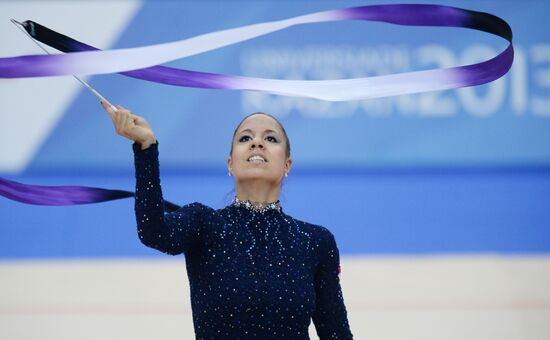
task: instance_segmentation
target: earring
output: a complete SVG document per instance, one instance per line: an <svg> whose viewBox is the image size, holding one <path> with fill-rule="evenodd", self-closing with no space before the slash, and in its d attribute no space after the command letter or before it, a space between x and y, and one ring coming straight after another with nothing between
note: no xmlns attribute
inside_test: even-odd
<svg viewBox="0 0 550 340"><path fill-rule="evenodd" d="M228 172L228 175L231 176L232 176L232 171L231 173L232 169L231 167Z"/></svg>
<svg viewBox="0 0 550 340"><path fill-rule="evenodd" d="M285 173L285 177L288 177L288 173L289 172Z"/></svg>

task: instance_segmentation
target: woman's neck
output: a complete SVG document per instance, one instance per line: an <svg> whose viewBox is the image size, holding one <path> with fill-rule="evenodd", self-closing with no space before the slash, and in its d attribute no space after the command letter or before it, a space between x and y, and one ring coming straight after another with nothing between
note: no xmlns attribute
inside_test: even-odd
<svg viewBox="0 0 550 340"><path fill-rule="evenodd" d="M278 201L279 199L280 186L278 184L274 186L274 185L265 182L261 183L237 183L236 188L236 195L238 199L243 200L247 200L253 203L270 203Z"/></svg>

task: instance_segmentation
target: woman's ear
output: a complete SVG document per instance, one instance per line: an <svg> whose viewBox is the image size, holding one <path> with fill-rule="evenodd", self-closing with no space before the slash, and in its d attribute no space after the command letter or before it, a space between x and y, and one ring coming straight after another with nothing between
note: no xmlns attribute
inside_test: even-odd
<svg viewBox="0 0 550 340"><path fill-rule="evenodd" d="M292 159L288 158L285 164L285 171L287 175L290 171L292 166L292 161L293 163Z"/></svg>
<svg viewBox="0 0 550 340"><path fill-rule="evenodd" d="M228 173L230 177L232 174L232 160L231 156L229 156L227 162Z"/></svg>

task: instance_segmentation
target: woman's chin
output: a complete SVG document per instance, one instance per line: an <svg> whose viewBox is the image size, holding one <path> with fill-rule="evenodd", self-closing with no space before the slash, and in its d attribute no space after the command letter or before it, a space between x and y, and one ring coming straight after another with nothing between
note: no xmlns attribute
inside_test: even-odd
<svg viewBox="0 0 550 340"><path fill-rule="evenodd" d="M272 173L270 173L267 169L261 168L250 168L245 171L238 176L237 175L237 180L241 181L252 180L262 180L269 181L269 182L277 180L277 176L276 176Z"/></svg>

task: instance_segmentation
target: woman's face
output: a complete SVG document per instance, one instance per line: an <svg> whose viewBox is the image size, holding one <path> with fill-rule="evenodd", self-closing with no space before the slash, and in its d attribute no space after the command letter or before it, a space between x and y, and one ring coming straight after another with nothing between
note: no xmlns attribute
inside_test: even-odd
<svg viewBox="0 0 550 340"><path fill-rule="evenodd" d="M272 118L266 115L260 114L255 114L244 120L238 129L233 140L233 150L228 160L228 168L238 182L250 179L264 179L269 182L280 183L285 175L290 169L292 160L286 156L286 139L278 123Z"/></svg>

